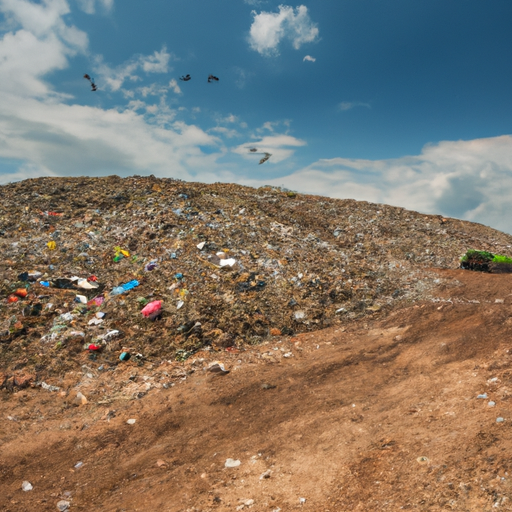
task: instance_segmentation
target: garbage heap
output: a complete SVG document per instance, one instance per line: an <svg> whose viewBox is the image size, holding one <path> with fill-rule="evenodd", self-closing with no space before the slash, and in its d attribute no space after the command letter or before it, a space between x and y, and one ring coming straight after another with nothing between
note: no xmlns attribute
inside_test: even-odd
<svg viewBox="0 0 512 512"><path fill-rule="evenodd" d="M136 176L123 179L113 176L98 178L41 178L1 186L0 223L0 364L3 368L27 365L57 369L67 367L85 351L95 351L118 361L121 351L141 357L185 358L206 345L216 350L259 343L268 337L312 331L367 315L381 316L398 304L427 298L440 278L428 268L458 268L460 256L470 247L509 255L512 236L478 224L368 202L304 195L268 186L257 189L231 184L204 184ZM150 304L151 313L141 313Z"/></svg>

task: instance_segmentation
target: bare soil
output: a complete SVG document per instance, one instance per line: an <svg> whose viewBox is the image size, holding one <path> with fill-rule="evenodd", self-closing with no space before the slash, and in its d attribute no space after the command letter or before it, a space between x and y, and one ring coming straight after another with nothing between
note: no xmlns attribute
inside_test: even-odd
<svg viewBox="0 0 512 512"><path fill-rule="evenodd" d="M512 276L486 274L460 270L430 270L442 278L434 299L393 311L384 319L361 318L345 325L292 337L274 337L268 342L236 352L200 352L186 362L139 363L134 359L103 372L84 356L82 372L69 372L57 392L34 387L0 392L0 510L5 511L56 511L59 500L69 501L69 510L106 511L293 511L447 510L468 511L511 510L512 384L510 337L512 330ZM221 360L230 372L222 376L206 370L213 359ZM228 458L241 461L237 468L224 467ZM34 489L22 491L22 481L29 481Z"/></svg>

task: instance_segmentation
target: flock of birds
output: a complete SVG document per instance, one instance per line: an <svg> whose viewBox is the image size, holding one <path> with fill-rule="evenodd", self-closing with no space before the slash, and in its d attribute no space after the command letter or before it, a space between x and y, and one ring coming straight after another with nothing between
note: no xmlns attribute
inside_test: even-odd
<svg viewBox="0 0 512 512"><path fill-rule="evenodd" d="M258 148L248 148L250 153L259 154L265 155L260 159L259 163L260 165L266 162L266 161L273 155L267 152L258 152ZM88 80L91 85L91 91L93 92L97 91L97 86L94 80L90 75L86 73L83 78ZM211 74L208 77L207 82L211 83L215 81L218 82L219 78ZM191 80L191 74L186 74L188 75L181 76L179 80L186 82Z"/></svg>

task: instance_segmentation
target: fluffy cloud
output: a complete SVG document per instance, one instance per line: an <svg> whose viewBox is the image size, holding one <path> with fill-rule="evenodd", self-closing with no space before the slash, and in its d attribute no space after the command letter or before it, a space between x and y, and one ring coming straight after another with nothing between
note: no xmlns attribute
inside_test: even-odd
<svg viewBox="0 0 512 512"><path fill-rule="evenodd" d="M121 90L126 81L136 82L142 79L137 72L142 71L147 74L152 73L165 73L169 71L169 64L172 54L168 53L165 45L160 52L156 51L151 55L138 55L133 57L124 63L114 68L104 62L101 56L96 57L95 67L101 80L111 91L115 92ZM176 92L177 82L168 85ZM124 91L128 95L131 93Z"/></svg>
<svg viewBox="0 0 512 512"><path fill-rule="evenodd" d="M306 55L303 59L303 63L304 61L315 62L316 60L317 59L309 55Z"/></svg>
<svg viewBox="0 0 512 512"><path fill-rule="evenodd" d="M258 14L254 11L252 12L254 19L250 28L249 41L251 48L263 55L269 56L278 54L278 46L282 40L289 40L295 49L299 49L303 44L313 42L318 39L319 31L315 23L310 19L307 7L302 5L294 9L290 6L280 5L278 13L272 12L262 12Z"/></svg>
<svg viewBox="0 0 512 512"><path fill-rule="evenodd" d="M65 22L70 11L67 0L44 0L38 3L21 0L0 0L0 13L6 17L7 22L0 40L0 156L3 172L0 178L1 183L42 175L96 175L117 173L123 175L150 170L155 174L179 176L184 179L197 179L197 172L206 167L214 168L216 158L223 152L221 140L195 126L176 121L176 113L166 104L165 95L170 89L179 95L180 91L177 81L172 80L166 85L155 84L133 88L128 106L108 109L75 104L70 104L73 97L58 93L44 79L46 75L69 66L70 58L80 53L85 55L88 50L88 40L86 34ZM171 55L163 48L148 56L137 56L113 71L106 65L99 65L100 76L108 78L111 71L111 90L119 89L125 80L138 81L138 72L149 74L166 72ZM112 2L102 2L107 8Z"/></svg>
<svg viewBox="0 0 512 512"><path fill-rule="evenodd" d="M512 234L510 222L510 198L512 194L512 136L506 136L468 141L446 141L424 147L420 155L387 160L364 160L337 158L320 160L310 166L284 177L279 177L270 184L284 185L295 190L332 197L357 199L400 206L425 213L446 215L489 225Z"/></svg>

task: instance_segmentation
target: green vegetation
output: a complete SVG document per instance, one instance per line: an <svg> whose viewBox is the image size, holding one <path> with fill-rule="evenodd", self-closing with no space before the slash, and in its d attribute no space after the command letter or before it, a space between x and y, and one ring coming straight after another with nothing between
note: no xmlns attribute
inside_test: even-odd
<svg viewBox="0 0 512 512"><path fill-rule="evenodd" d="M494 263L503 263L512 264L512 258L507 256L501 255L495 255L492 261Z"/></svg>
<svg viewBox="0 0 512 512"><path fill-rule="evenodd" d="M466 254L461 258L461 262L475 261L484 262L488 262L492 261L495 256L491 253L486 251L480 251L471 249L466 252Z"/></svg>

